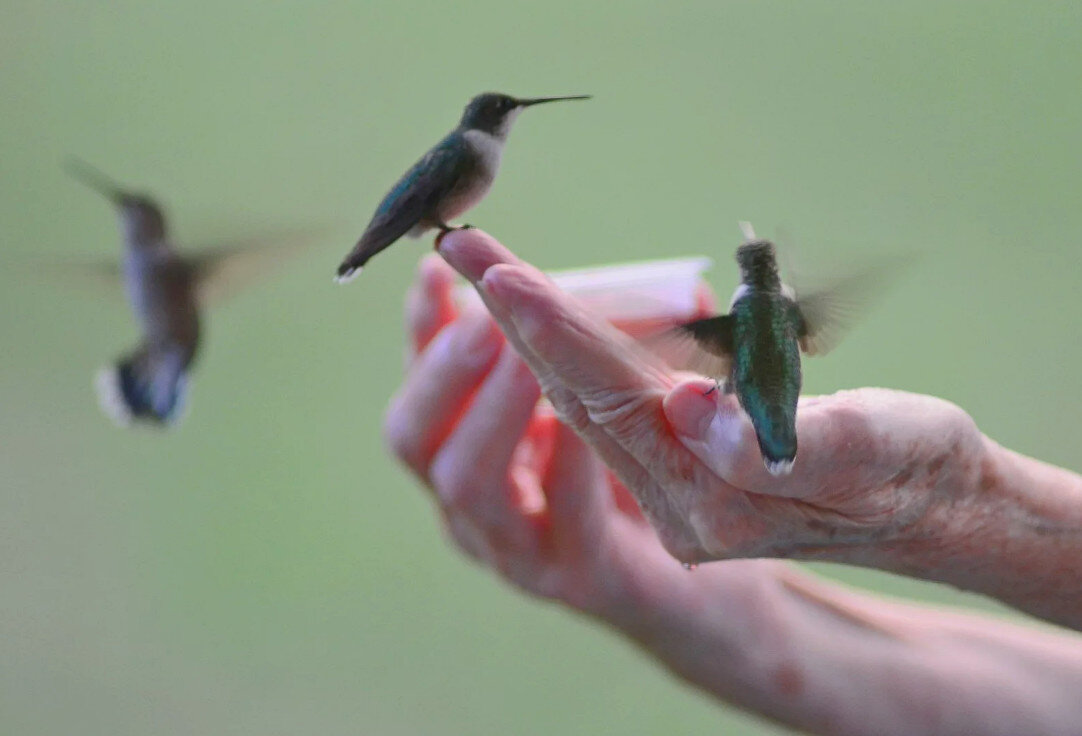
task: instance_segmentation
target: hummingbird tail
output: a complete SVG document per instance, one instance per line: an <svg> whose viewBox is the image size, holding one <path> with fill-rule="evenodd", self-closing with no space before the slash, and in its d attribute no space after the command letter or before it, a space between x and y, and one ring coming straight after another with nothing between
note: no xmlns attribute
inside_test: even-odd
<svg viewBox="0 0 1082 736"><path fill-rule="evenodd" d="M790 474L796 459L792 458L785 460L773 460L767 459L764 455L764 464L769 473L774 476L782 476Z"/></svg>
<svg viewBox="0 0 1082 736"><path fill-rule="evenodd" d="M335 283L344 284L349 282L356 278L363 270L363 266L354 266L348 265L348 262L344 262L338 267L335 279Z"/></svg>
<svg viewBox="0 0 1082 736"><path fill-rule="evenodd" d="M788 475L792 471L797 451L797 439L795 429L795 422L779 416L776 421L768 422L766 426L756 426L756 433L759 446L765 467L774 476Z"/></svg>
<svg viewBox="0 0 1082 736"><path fill-rule="evenodd" d="M362 238L345 258L338 267L336 272L335 281L340 284L345 284L357 277L361 272L373 253L369 252L369 248L364 238Z"/></svg>
<svg viewBox="0 0 1082 736"><path fill-rule="evenodd" d="M405 221L395 221L394 217L387 223L378 214L376 219L362 235L338 267L335 280L339 283L346 283L356 277L371 258L391 245L413 228L422 226L412 217ZM424 225L426 230L431 225Z"/></svg>
<svg viewBox="0 0 1082 736"><path fill-rule="evenodd" d="M119 360L116 364L102 368L97 374L96 383L99 403L103 411L119 426L129 426L136 421L158 425L170 425L179 419L186 404L187 384L187 372L178 360L168 358L152 361L143 349L133 355Z"/></svg>

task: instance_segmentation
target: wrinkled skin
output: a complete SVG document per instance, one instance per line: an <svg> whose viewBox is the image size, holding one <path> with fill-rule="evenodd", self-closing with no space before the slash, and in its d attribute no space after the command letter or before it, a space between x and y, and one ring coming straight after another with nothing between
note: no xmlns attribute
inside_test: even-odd
<svg viewBox="0 0 1082 736"><path fill-rule="evenodd" d="M449 260L479 284L487 306L535 374L560 419L586 439L629 488L671 554L683 562L751 556L824 556L826 547L850 555L863 543L902 543L919 536L933 500L974 485L984 452L983 439L968 416L954 405L933 398L888 391L862 390L802 400L797 420L801 447L793 474L777 479L764 469L750 424L733 397L716 392L704 397L712 384L705 380L680 381L681 376L660 366L614 329L591 318L539 273L481 234L469 241L445 239L442 248Z"/></svg>
<svg viewBox="0 0 1082 736"><path fill-rule="evenodd" d="M449 234L439 247L446 260L475 285L505 336L529 366L561 420L587 442L630 491L669 553L686 563L743 557L780 557L848 562L938 580L990 595L1056 622L1082 627L1082 570L1075 561L1082 558L1082 478L1005 450L983 436L967 414L953 404L931 397L872 388L801 399L797 421L800 448L792 474L774 478L763 468L751 424L732 396L705 394L711 384L698 378L689 381L648 357L629 337L596 319L542 275L483 232ZM1059 569L1057 578L1039 573Z"/></svg>
<svg viewBox="0 0 1082 736"><path fill-rule="evenodd" d="M711 382L674 374L648 357L623 335L595 320L483 232L447 234L440 251L479 291L496 323L481 310L459 314L451 300L452 272L435 255L425 259L406 305L412 349L406 379L387 412L384 432L393 451L432 491L450 536L461 549L522 589L590 614L628 636L680 676L725 700L798 727L821 733L1072 733L1082 715L1082 646L1076 638L853 594L771 560L737 560L686 571L677 563L750 556L781 556L849 561L954 582L1070 624L1077 606L1077 550L1066 544L1052 555L1048 533L1077 528L1072 516L1082 496L1076 476L1007 452L982 436L960 408L933 398L871 388L803 400L798 417L801 446L792 477L774 479L762 467L750 425L730 397L704 394ZM1051 582L1030 573L1041 562L1067 571ZM1022 534L1039 516L1041 536ZM1047 493L1016 494L1015 487L1047 489ZM542 387L556 410L538 402Z"/></svg>

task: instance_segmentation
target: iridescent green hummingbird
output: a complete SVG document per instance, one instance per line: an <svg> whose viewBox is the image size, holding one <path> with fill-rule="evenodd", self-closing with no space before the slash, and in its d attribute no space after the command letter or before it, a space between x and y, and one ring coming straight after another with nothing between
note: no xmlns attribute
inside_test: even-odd
<svg viewBox="0 0 1082 736"><path fill-rule="evenodd" d="M499 168L503 149L512 124L523 109L534 105L556 101L589 99L590 95L521 99L499 93L483 93L470 100L463 113L459 125L440 141L409 169L382 200L362 236L338 268L336 280L343 284L357 276L369 259L405 235L417 238L435 227L445 233L455 228L448 223L480 202L490 189Z"/></svg>
<svg viewBox="0 0 1082 736"><path fill-rule="evenodd" d="M132 310L140 326L143 338L136 348L99 372L96 381L101 408L119 424L126 426L134 422L169 426L179 418L185 404L189 372L200 346L200 308L230 293L270 255L281 256L281 249L256 247L257 243L241 243L208 248L191 255L181 255L174 248L167 232L165 216L159 204L147 195L128 191L79 159L67 159L65 169L78 180L106 197L117 208L125 250L121 262L75 264L80 278L95 277L117 287L122 280Z"/></svg>
<svg viewBox="0 0 1082 736"><path fill-rule="evenodd" d="M735 252L742 280L732 296L728 314L695 320L676 328L669 336L692 338L692 350L677 355L674 362L722 380L725 393L734 393L753 424L765 467L773 476L791 473L797 454L796 409L802 384L801 351L809 355L823 355L836 345L845 327L873 294L876 280L870 271L836 281L827 288L801 295L780 280L775 247L770 241L757 238L749 223L740 223L746 240Z"/></svg>

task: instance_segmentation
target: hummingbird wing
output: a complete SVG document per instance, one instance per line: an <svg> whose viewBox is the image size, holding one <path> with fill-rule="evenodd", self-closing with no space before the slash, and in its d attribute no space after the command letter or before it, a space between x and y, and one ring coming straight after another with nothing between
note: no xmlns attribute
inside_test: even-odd
<svg viewBox="0 0 1082 736"><path fill-rule="evenodd" d="M883 264L842 278L808 293L797 293L793 307L800 347L808 355L823 355L836 347L846 332L871 305L877 296L883 292L891 276L891 269Z"/></svg>
<svg viewBox="0 0 1082 736"><path fill-rule="evenodd" d="M653 350L661 355L671 367L693 371L714 378L723 379L729 377L734 349L732 317L726 314L692 321L666 331L646 340Z"/></svg>
<svg viewBox="0 0 1082 736"><path fill-rule="evenodd" d="M203 248L183 257L192 274L199 303L204 306L217 306L269 274L286 260L314 243L321 231L311 230L291 231L220 244Z"/></svg>
<svg viewBox="0 0 1082 736"><path fill-rule="evenodd" d="M86 291L118 298L124 298L123 275L120 264L115 258L102 258L98 259L66 259L43 263L39 261L29 265L36 271L44 271L51 277Z"/></svg>
<svg viewBox="0 0 1082 736"><path fill-rule="evenodd" d="M470 162L467 144L455 130L438 143L407 171L380 203L361 237L339 267L339 277L345 277L363 266L371 257L389 246L434 212L442 199L454 188Z"/></svg>

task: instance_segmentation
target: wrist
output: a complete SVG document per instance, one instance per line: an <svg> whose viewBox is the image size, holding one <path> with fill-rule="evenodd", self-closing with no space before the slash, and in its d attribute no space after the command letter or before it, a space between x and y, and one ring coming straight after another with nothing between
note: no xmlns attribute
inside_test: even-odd
<svg viewBox="0 0 1082 736"><path fill-rule="evenodd" d="M1077 628L1082 627L1082 501L1082 477L1013 452L981 435L980 451L971 462L972 470L960 476L957 487L940 489L939 500L918 523L914 539L896 571L951 584L959 588L988 595L1043 618Z"/></svg>

